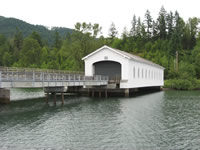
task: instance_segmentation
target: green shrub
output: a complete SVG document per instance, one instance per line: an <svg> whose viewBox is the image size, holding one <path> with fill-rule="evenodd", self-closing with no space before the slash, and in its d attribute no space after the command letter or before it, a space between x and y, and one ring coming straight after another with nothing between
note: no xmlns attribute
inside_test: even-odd
<svg viewBox="0 0 200 150"><path fill-rule="evenodd" d="M174 79L175 83L173 88L175 89L182 90L189 90L193 89L192 82L188 80L178 79L179 80L175 80Z"/></svg>
<svg viewBox="0 0 200 150"><path fill-rule="evenodd" d="M170 88L180 90L188 90L199 89L200 87L200 80L194 79L172 79L170 80L166 80L164 86L164 88Z"/></svg>
<svg viewBox="0 0 200 150"><path fill-rule="evenodd" d="M195 88L200 89L200 80L197 80L197 87Z"/></svg>
<svg viewBox="0 0 200 150"><path fill-rule="evenodd" d="M173 84L172 80L165 80L164 83L164 88L172 88L172 82Z"/></svg>

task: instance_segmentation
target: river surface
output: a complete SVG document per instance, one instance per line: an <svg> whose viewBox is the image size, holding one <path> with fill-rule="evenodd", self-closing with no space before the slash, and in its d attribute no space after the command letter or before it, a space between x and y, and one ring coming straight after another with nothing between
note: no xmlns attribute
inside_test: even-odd
<svg viewBox="0 0 200 150"><path fill-rule="evenodd" d="M15 90L11 93L13 100L10 105L0 105L0 149L5 150L22 150L31 149L63 150L61 149L77 150L81 149L88 150L102 150L106 149L111 150L139 150L148 149L152 150L187 149L200 149L200 91L163 91L130 98L110 98L106 99L102 98L74 97L65 97L65 103L62 107L60 100L55 107L51 99L49 106L45 104L45 98L42 98L43 94L41 91L34 91L36 92ZM30 99L30 96L41 97L37 99L15 100L19 98L22 93ZM17 98L15 99L15 94Z"/></svg>

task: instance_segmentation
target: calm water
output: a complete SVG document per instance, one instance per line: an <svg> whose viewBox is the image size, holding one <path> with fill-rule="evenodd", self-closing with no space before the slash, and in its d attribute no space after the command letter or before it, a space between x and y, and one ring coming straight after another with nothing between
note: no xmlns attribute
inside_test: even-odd
<svg viewBox="0 0 200 150"><path fill-rule="evenodd" d="M96 149L100 150L105 149L115 149L131 150L150 149L154 150L159 149L200 149L200 92L196 91L192 92L176 91L164 91L141 96L129 98L123 98L95 99L84 97L66 97L64 107L59 103L54 107L52 101L49 106L45 105L44 98L29 100L14 101L9 105L0 106L0 149L6 150L9 149L17 149L21 150L30 149L70 149L74 150L81 149ZM19 95L20 91L13 91L12 96ZM36 95L43 96L41 92L36 90ZM26 95L34 95L34 93L25 91Z"/></svg>

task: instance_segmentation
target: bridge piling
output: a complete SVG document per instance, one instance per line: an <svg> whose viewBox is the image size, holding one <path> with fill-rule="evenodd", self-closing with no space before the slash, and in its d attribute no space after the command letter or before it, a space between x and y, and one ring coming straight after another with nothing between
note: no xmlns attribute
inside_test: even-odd
<svg viewBox="0 0 200 150"><path fill-rule="evenodd" d="M99 96L101 99L101 89L99 89Z"/></svg>
<svg viewBox="0 0 200 150"><path fill-rule="evenodd" d="M56 93L53 93L54 97L53 101L54 100L53 102L55 106L56 104Z"/></svg>
<svg viewBox="0 0 200 150"><path fill-rule="evenodd" d="M87 92L88 97L90 97L90 87L89 89L88 87Z"/></svg>
<svg viewBox="0 0 200 150"><path fill-rule="evenodd" d="M124 94L125 92L125 97L129 97L129 89L125 89Z"/></svg>
<svg viewBox="0 0 200 150"><path fill-rule="evenodd" d="M93 88L92 91L92 97L94 97L95 93Z"/></svg>
<svg viewBox="0 0 200 150"><path fill-rule="evenodd" d="M47 91L46 96L46 104L48 104L49 93Z"/></svg>
<svg viewBox="0 0 200 150"><path fill-rule="evenodd" d="M62 105L64 105L64 93L60 94L62 95Z"/></svg>
<svg viewBox="0 0 200 150"><path fill-rule="evenodd" d="M107 93L107 89L105 89L105 98L109 97L108 96Z"/></svg>
<svg viewBox="0 0 200 150"><path fill-rule="evenodd" d="M56 93L52 93L54 94L54 105L56 105Z"/></svg>

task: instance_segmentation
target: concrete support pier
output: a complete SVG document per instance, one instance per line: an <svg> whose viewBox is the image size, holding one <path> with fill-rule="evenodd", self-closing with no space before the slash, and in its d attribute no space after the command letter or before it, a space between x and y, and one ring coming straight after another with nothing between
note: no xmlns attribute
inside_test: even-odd
<svg viewBox="0 0 200 150"><path fill-rule="evenodd" d="M108 98L107 89L105 89L105 98Z"/></svg>
<svg viewBox="0 0 200 150"><path fill-rule="evenodd" d="M61 93L62 97L62 105L64 105L64 93Z"/></svg>
<svg viewBox="0 0 200 150"><path fill-rule="evenodd" d="M11 103L10 102L10 90L8 89L0 88L0 103L5 104Z"/></svg>
<svg viewBox="0 0 200 150"><path fill-rule="evenodd" d="M46 104L48 104L49 94L47 91L46 96Z"/></svg>
<svg viewBox="0 0 200 150"><path fill-rule="evenodd" d="M56 105L56 93L53 93L54 97L54 105Z"/></svg>
<svg viewBox="0 0 200 150"><path fill-rule="evenodd" d="M66 88L63 86L59 86L61 87L44 87L44 91L46 94L46 104L48 104L49 94L50 92L52 96L53 94L53 101L54 105L56 105L57 99L57 94L61 94L61 102L63 106L64 104L64 93L66 93ZM76 91L75 87L74 90Z"/></svg>
<svg viewBox="0 0 200 150"><path fill-rule="evenodd" d="M125 97L129 97L129 89L125 89L124 94L125 92Z"/></svg>

